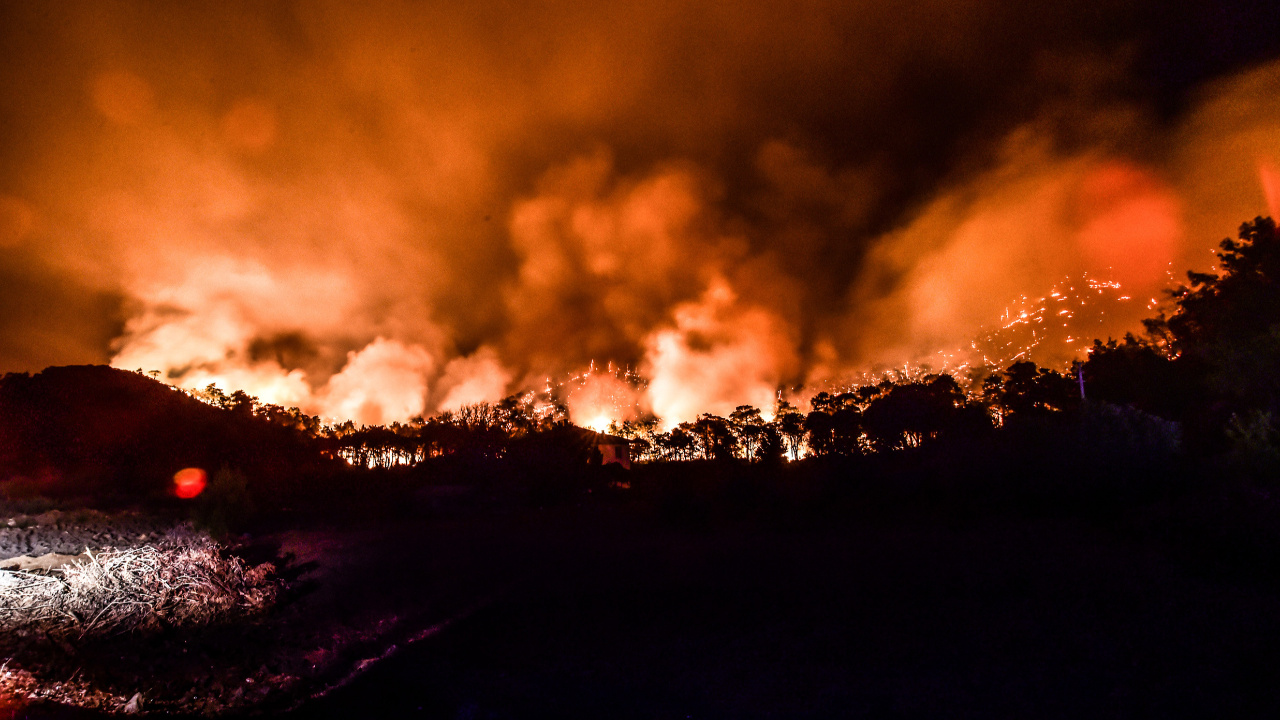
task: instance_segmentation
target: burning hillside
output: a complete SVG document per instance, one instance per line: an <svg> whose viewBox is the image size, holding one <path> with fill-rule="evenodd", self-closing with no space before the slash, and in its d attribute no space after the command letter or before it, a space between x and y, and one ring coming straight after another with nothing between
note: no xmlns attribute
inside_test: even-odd
<svg viewBox="0 0 1280 720"><path fill-rule="evenodd" d="M378 425L499 399L598 363L636 368L647 376L649 409L675 421L766 402L779 387L821 385L875 367L916 363L963 346L1014 297L1037 298L1067 277L1116 281L1134 298L1156 297L1168 266L1203 268L1202 241L1275 204L1279 158L1275 49L1241 39L1271 37L1259 13L1114 2L1049 12L1012 2L977 9L924 0L887 12L862 3L598 8L577 2L470 10L408 6L391 0L354 8L233 5L153 10L72 3L55 15L18 5L7 8L1 81L10 155L0 174L0 245L6 249L0 371L91 362L147 371L188 390L215 384L313 415ZM1027 342L998 341L992 360Z"/></svg>

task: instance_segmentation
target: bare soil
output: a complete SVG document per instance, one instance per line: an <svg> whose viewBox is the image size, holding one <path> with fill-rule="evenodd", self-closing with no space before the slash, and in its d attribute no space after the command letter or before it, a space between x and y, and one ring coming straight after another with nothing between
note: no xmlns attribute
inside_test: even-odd
<svg viewBox="0 0 1280 720"><path fill-rule="evenodd" d="M697 513L656 514L623 504L602 503L551 508L482 508L450 514L412 506L396 517L350 524L298 523L296 528L249 539L233 549L252 561L275 558L291 588L275 612L251 623L77 648L68 655L13 660L37 681L9 686L59 703L58 683L101 698L90 716L119 713L137 693L144 713L221 716L516 718L567 717L651 718L1006 717L1273 717L1280 708L1280 671L1270 659L1280 640L1279 591L1273 583L1187 561L1158 540L1074 518L973 516L968 519L872 512L814 526L709 520ZM25 717L71 717L72 708L21 696Z"/></svg>

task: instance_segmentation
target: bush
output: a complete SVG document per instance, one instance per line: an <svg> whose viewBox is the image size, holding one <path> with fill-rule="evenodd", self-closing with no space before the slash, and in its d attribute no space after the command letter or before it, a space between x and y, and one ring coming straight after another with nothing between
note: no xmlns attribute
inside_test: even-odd
<svg viewBox="0 0 1280 720"><path fill-rule="evenodd" d="M206 489L196 501L193 518L197 525L218 537L231 532L241 530L253 515L255 504L249 490L248 478L240 470L223 465L212 477Z"/></svg>
<svg viewBox="0 0 1280 720"><path fill-rule="evenodd" d="M52 640L58 644L132 633L151 634L167 628L205 626L263 612L275 603L281 586L274 576L275 568L269 562L249 569L241 559L225 555L220 547L205 535L192 535L186 543L105 551L96 555L87 553L87 562L65 566L59 574L0 571L0 642L19 639Z"/></svg>

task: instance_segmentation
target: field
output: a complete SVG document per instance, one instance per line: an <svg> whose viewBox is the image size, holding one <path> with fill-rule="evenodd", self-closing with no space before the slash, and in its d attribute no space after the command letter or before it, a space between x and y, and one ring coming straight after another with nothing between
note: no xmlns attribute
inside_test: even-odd
<svg viewBox="0 0 1280 720"><path fill-rule="evenodd" d="M1206 513L1203 501L1154 502L1118 515L927 503L853 479L838 487L772 492L764 481L693 482L677 493L651 468L635 475L632 489L601 490L554 503L516 502L466 486L438 486L404 495L393 510L295 515L242 540L236 551L257 558L274 557L289 585L285 600L262 620L141 641L126 638L81 649L40 669L46 679L77 676L117 698L96 712L119 712L135 691L150 711L238 716L245 713L316 717L696 717L1265 717L1280 707L1280 672L1269 660L1280 636L1275 578L1243 554L1242 538L1209 540L1195 523ZM67 707L39 701L23 704L22 717L69 717Z"/></svg>

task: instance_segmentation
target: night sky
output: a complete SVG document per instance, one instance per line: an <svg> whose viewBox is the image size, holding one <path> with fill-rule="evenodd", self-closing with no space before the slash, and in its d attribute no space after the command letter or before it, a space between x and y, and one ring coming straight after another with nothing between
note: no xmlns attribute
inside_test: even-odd
<svg viewBox="0 0 1280 720"><path fill-rule="evenodd" d="M768 407L779 387L817 387L868 369L924 360L965 345L1022 295L1033 299L1084 275L1118 283L1136 301L1098 325L1102 336L1136 328L1172 277L1211 266L1215 244L1253 216L1280 213L1280 15L1271 3L792 2L741 2L343 3L0 3L0 373L87 362L150 370L183 387L217 384L330 417L383 423L502 396L596 364L631 366L651 381L639 404L674 422L748 403ZM1069 350L1045 344L1035 360L1062 362Z"/></svg>

